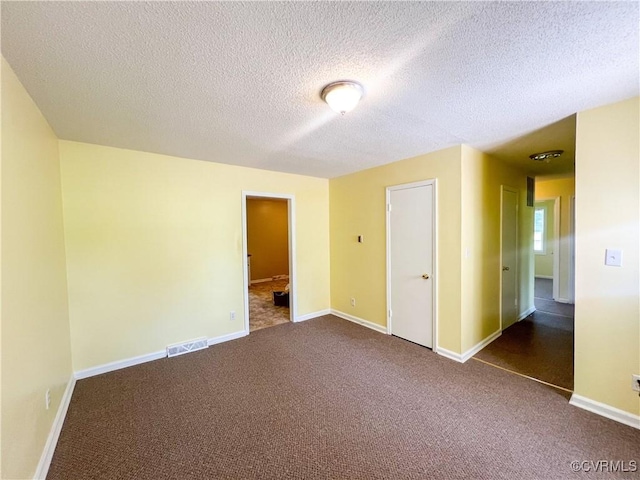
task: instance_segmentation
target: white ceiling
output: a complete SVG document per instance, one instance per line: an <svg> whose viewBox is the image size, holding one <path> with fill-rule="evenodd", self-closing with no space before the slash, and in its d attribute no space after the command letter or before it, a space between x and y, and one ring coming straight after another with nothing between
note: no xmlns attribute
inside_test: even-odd
<svg viewBox="0 0 640 480"><path fill-rule="evenodd" d="M463 143L506 157L559 148L556 142L542 137L518 150L519 139L585 109L636 96L639 92L639 7L637 2L606 3L602 2L298 2L2 2L2 52L60 138L232 164L325 177L340 175ZM364 84L367 94L357 109L341 118L318 97L324 84L341 79L354 79ZM531 160L516 159L529 167Z"/></svg>

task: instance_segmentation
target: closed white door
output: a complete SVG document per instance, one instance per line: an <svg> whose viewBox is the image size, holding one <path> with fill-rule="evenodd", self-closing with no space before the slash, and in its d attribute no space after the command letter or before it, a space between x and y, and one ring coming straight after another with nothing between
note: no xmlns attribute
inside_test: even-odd
<svg viewBox="0 0 640 480"><path fill-rule="evenodd" d="M391 328L391 334L430 348L433 346L434 260L433 256L434 240L434 186L432 182L415 186L389 187L388 192L389 205L388 214L389 296L389 317Z"/></svg>
<svg viewBox="0 0 640 480"><path fill-rule="evenodd" d="M503 188L502 193L501 253L502 267L502 276L501 281L502 285L501 312L502 330L506 329L511 325L516 322L518 313L517 308L517 233L518 197L517 192Z"/></svg>

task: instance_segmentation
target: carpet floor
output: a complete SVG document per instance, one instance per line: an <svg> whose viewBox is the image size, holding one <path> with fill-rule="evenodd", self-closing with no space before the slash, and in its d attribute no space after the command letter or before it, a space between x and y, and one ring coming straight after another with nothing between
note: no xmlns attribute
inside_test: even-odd
<svg viewBox="0 0 640 480"><path fill-rule="evenodd" d="M252 284L249 288L249 317L250 331L255 331L264 328L289 322L290 320L290 311L289 307L275 306L273 300L273 291L283 291L288 283L287 279Z"/></svg>
<svg viewBox="0 0 640 480"><path fill-rule="evenodd" d="M199 479L254 478L444 479L465 478L483 479L598 478L600 473L572 473L571 461L639 460L640 431L571 406L560 391L478 362L457 363L407 341L373 331L330 315L300 323L288 323L257 331L249 336L178 357L163 359L78 381L47 478L52 479ZM629 478L629 473L607 474L607 478Z"/></svg>

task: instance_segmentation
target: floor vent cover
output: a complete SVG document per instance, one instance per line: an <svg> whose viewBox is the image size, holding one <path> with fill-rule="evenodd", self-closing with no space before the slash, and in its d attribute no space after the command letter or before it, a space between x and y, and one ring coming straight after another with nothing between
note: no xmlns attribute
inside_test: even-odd
<svg viewBox="0 0 640 480"><path fill-rule="evenodd" d="M207 338L205 337L200 338L177 344L167 346L167 356L172 357L195 351L207 348L208 347Z"/></svg>

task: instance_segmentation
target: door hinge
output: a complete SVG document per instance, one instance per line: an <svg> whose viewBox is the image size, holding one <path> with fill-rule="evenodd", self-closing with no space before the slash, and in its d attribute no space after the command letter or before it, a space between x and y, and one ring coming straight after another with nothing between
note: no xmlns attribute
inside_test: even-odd
<svg viewBox="0 0 640 480"><path fill-rule="evenodd" d="M387 211L390 212L392 211L392 206L389 202L387 205Z"/></svg>
<svg viewBox="0 0 640 480"><path fill-rule="evenodd" d="M392 316L392 310L389 310L388 313L388 317L391 318Z"/></svg>

